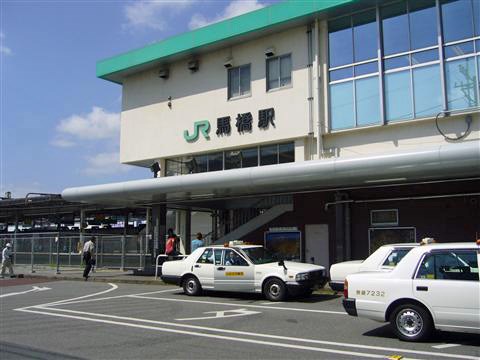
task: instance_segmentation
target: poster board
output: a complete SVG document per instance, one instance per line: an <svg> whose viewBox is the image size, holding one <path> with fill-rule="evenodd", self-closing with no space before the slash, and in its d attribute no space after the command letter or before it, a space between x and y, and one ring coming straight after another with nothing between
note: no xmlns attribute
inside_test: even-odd
<svg viewBox="0 0 480 360"><path fill-rule="evenodd" d="M289 230L287 231L269 231L265 232L264 243L265 248L269 250L274 254L285 260L296 261L301 262L301 232L297 230Z"/></svg>

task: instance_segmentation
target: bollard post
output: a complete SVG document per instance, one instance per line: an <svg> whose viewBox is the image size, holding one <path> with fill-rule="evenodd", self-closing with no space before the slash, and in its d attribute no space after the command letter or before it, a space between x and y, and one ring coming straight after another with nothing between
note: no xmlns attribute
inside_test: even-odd
<svg viewBox="0 0 480 360"><path fill-rule="evenodd" d="M31 239L31 273L35 273L34 266L34 236L32 236Z"/></svg>
<svg viewBox="0 0 480 360"><path fill-rule="evenodd" d="M68 252L68 263L70 267L71 265L71 257L72 249L71 245L72 245L71 237L67 238L69 239Z"/></svg>
<svg viewBox="0 0 480 360"><path fill-rule="evenodd" d="M57 248L57 252L56 267L56 274L60 274L60 233L55 239Z"/></svg>
<svg viewBox="0 0 480 360"><path fill-rule="evenodd" d="M125 235L122 235L121 240L121 265L120 270L123 271L124 271L125 259Z"/></svg>

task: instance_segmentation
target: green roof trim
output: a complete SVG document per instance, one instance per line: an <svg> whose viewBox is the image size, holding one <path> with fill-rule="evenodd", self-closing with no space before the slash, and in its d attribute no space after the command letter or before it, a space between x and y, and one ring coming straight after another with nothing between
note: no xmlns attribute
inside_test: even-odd
<svg viewBox="0 0 480 360"><path fill-rule="evenodd" d="M177 54L196 49L235 37L314 14L341 5L351 3L359 0L288 0L283 2L216 23L166 39L157 43L97 62L96 71L97 77L114 81L109 77L116 73L150 63Z"/></svg>

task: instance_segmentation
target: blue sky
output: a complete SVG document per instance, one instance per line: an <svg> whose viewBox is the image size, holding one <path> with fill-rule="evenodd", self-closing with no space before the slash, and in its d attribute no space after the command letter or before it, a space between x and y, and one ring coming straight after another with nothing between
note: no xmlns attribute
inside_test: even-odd
<svg viewBox="0 0 480 360"><path fill-rule="evenodd" d="M277 2L277 0L218 0L214 1L192 0L162 1L23 1L0 0L0 195L10 190L14 197L22 197L28 192L60 193L65 187L96 184L152 177L149 169L118 164L121 86L95 78L96 61L155 42L180 33Z"/></svg>

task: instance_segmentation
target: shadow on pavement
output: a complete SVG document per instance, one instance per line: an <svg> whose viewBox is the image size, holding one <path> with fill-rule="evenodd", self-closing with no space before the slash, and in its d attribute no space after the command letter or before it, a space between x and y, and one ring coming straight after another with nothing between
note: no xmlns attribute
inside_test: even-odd
<svg viewBox="0 0 480 360"><path fill-rule="evenodd" d="M62 359L69 360L83 360L84 358L53 352L45 350L17 344L0 341L0 354L3 359L41 359L58 360Z"/></svg>

